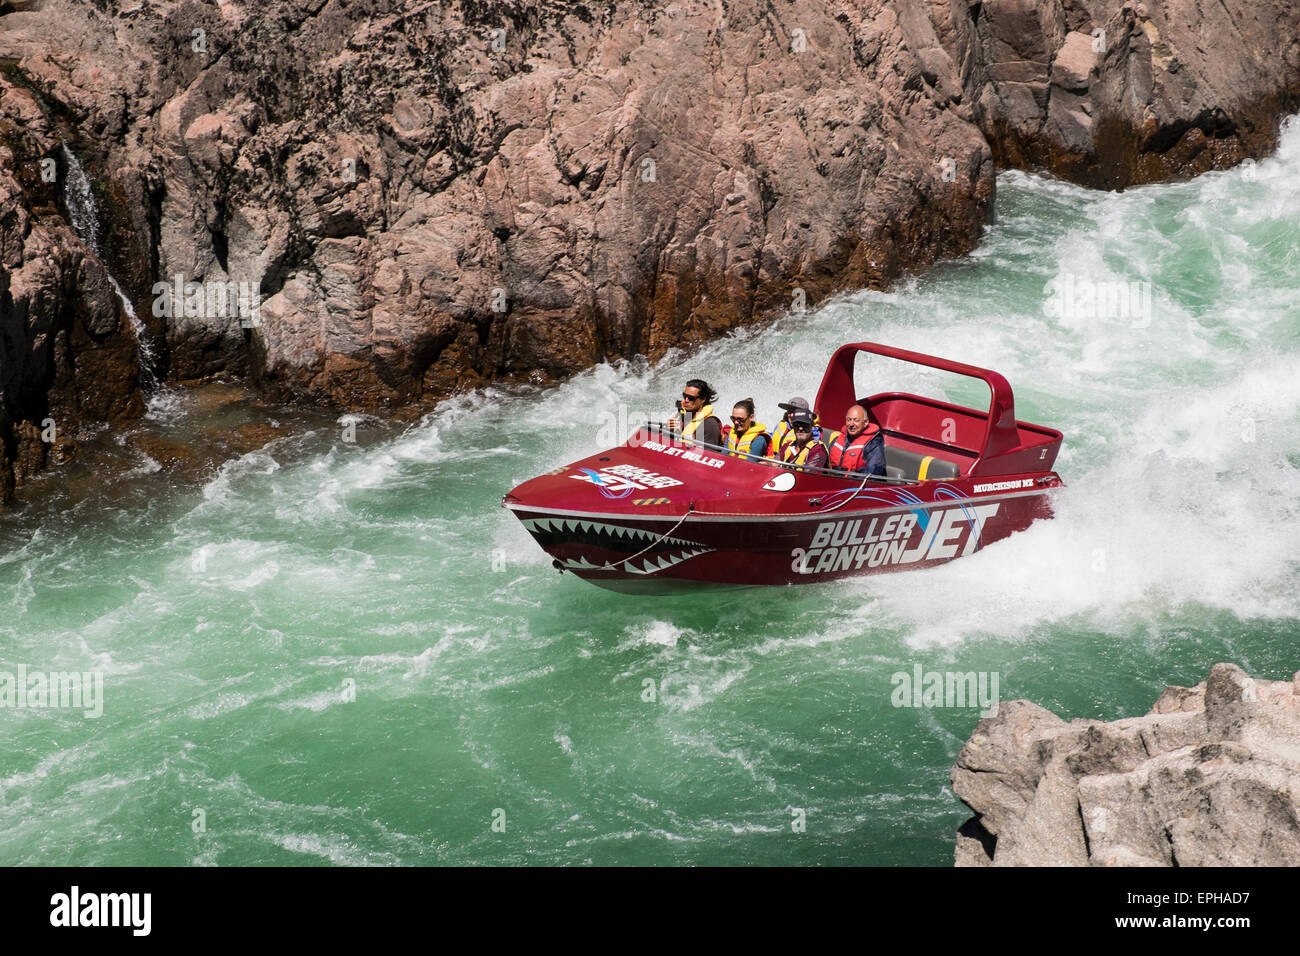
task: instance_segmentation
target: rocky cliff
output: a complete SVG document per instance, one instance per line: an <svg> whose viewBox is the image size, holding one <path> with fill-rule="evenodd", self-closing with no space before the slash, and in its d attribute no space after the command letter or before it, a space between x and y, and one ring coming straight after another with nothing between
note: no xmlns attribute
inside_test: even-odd
<svg viewBox="0 0 1300 956"><path fill-rule="evenodd" d="M72 455L71 436L81 427L133 418L142 412L137 341L121 309L100 254L78 238L62 210L58 182L68 172L59 139L38 96L5 80L0 81L0 203L0 507L13 498L15 488L50 464Z"/></svg>
<svg viewBox="0 0 1300 956"><path fill-rule="evenodd" d="M1267 153L1275 144L1279 117L1295 110L1300 53L1300 4L1204 0L1118 3L1113 0L1003 0L965 4L968 16L952 16L953 33L947 46L955 52L965 93L1000 166L1043 169L1083 185L1114 188L1187 176Z"/></svg>
<svg viewBox="0 0 1300 956"><path fill-rule="evenodd" d="M99 347L131 348L49 189L13 186L33 182L32 166L66 140L97 181L114 241L99 252L150 325L169 381L246 377L271 397L347 408L412 406L488 380L549 381L608 358L661 353L848 288L876 286L975 245L992 201L994 163L1043 167L1085 183L1113 186L1190 174L1267 152L1300 87L1300 56L1297 3L1010 0L869 0L518 2L354 0L93 0L39 0L0 7L0 159L9 194L1 238L11 287L22 260L27 301L58 302ZM41 410L35 394L55 380L32 309L4 298L0 322L23 367L4 374L31 383L22 401L6 387L5 447L14 454L16 428ZM138 405L130 375L106 377L70 358L81 393L112 389L114 409ZM223 289L254 289L258 308L229 309ZM62 251L39 270L36 231Z"/></svg>
<svg viewBox="0 0 1300 956"><path fill-rule="evenodd" d="M959 754L951 776L954 791L977 815L958 832L956 865L1284 866L1300 866L1300 672L1290 681L1253 680L1233 664L1218 664L1196 688L1168 687L1146 716L1107 722L1076 719L1068 722L1026 700L1002 704L996 716L982 720Z"/></svg>

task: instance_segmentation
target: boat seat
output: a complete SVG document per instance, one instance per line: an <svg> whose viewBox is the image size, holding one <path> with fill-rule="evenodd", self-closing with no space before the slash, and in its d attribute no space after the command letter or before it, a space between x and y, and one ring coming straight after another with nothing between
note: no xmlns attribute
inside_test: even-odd
<svg viewBox="0 0 1300 956"><path fill-rule="evenodd" d="M887 445L885 449L886 471L889 477L912 479L922 478L944 480L960 477L960 466L953 461L935 456L925 455ZM924 466L924 475L920 474Z"/></svg>

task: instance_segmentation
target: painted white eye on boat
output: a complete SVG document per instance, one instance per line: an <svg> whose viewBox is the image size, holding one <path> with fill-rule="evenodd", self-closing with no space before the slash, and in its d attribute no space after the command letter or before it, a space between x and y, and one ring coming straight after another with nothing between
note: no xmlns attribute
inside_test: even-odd
<svg viewBox="0 0 1300 956"><path fill-rule="evenodd" d="M763 490L787 491L794 487L795 481L795 476L788 472L779 475L771 479L763 486Z"/></svg>

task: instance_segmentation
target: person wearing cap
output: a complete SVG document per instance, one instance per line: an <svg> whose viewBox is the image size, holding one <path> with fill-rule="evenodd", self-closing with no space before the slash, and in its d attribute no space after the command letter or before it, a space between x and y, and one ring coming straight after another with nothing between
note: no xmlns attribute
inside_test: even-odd
<svg viewBox="0 0 1300 956"><path fill-rule="evenodd" d="M788 402L777 405L784 413L781 420L772 432L768 453L769 457L780 458L783 446L791 440L790 419L793 413L800 410L811 411L810 406L806 398L800 397L792 397ZM814 425L816 420L814 415Z"/></svg>
<svg viewBox="0 0 1300 956"><path fill-rule="evenodd" d="M785 415L774 431L769 451L769 455L778 459L782 458L784 446L794 439L790 431L790 417L800 410L811 413L814 425L813 439L829 447L831 443L840 437L839 432L821 427L818 415L812 411L807 400L801 397L792 397L788 403L782 403L777 406L785 410Z"/></svg>
<svg viewBox="0 0 1300 956"><path fill-rule="evenodd" d="M835 437L827 443L829 467L855 473L885 476L886 466L883 434L879 426L868 421L865 408L860 405L853 405L846 414L845 429L843 433L835 433Z"/></svg>
<svg viewBox="0 0 1300 956"><path fill-rule="evenodd" d="M682 438L691 438L709 445L721 445L721 422L714 416L712 402L717 398L714 391L704 380L692 379L687 382L683 390L681 400L677 402L677 412L668 422L669 431L679 432Z"/></svg>
<svg viewBox="0 0 1300 956"><path fill-rule="evenodd" d="M791 437L782 450L780 460L786 464L811 468L825 468L828 461L827 447L820 441L815 440L813 434L815 426L813 415L809 411L799 410L791 413L790 427Z"/></svg>

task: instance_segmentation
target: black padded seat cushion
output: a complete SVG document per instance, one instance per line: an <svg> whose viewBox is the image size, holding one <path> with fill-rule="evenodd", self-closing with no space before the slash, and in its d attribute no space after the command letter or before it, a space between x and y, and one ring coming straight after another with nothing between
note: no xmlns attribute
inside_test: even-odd
<svg viewBox="0 0 1300 956"><path fill-rule="evenodd" d="M925 480L937 479L942 480L956 479L960 474L960 468L957 463L937 456L929 456L893 447L887 444L885 449L887 473L890 477L900 477L910 479L917 479L922 465L926 458L930 459L925 471Z"/></svg>

